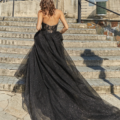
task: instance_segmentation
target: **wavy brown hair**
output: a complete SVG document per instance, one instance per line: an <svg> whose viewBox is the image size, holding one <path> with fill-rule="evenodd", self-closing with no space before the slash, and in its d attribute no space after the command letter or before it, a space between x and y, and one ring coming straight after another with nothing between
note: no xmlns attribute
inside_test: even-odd
<svg viewBox="0 0 120 120"><path fill-rule="evenodd" d="M47 12L45 11L49 11L48 14L48 15L52 16L53 15L56 8L55 7L53 0L41 0L40 5L42 11L46 16Z"/></svg>

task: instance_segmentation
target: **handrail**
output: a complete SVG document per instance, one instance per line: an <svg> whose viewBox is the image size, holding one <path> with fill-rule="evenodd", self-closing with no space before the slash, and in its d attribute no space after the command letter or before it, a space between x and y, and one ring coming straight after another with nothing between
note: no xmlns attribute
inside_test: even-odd
<svg viewBox="0 0 120 120"><path fill-rule="evenodd" d="M12 17L14 17L14 0L13 1L13 8L12 13Z"/></svg>
<svg viewBox="0 0 120 120"><path fill-rule="evenodd" d="M95 5L102 8L107 10L115 14L120 15L120 14L111 10L101 6L96 4L95 3L88 0L84 0Z"/></svg>
<svg viewBox="0 0 120 120"><path fill-rule="evenodd" d="M81 23L81 0L78 0L78 21L76 22Z"/></svg>
<svg viewBox="0 0 120 120"><path fill-rule="evenodd" d="M78 0L78 21L76 22L81 23L81 0ZM95 3L88 0L84 0L86 1L93 4L106 10L111 12L120 16L120 14L111 10L96 4Z"/></svg>

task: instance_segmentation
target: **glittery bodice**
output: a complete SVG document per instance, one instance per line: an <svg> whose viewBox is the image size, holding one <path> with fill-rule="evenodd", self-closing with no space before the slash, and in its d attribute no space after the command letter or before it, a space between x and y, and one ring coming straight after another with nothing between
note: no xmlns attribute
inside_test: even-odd
<svg viewBox="0 0 120 120"><path fill-rule="evenodd" d="M43 22L42 23L42 30L44 30L50 33L52 33L56 31L57 31L57 25L59 24L53 25L51 26Z"/></svg>

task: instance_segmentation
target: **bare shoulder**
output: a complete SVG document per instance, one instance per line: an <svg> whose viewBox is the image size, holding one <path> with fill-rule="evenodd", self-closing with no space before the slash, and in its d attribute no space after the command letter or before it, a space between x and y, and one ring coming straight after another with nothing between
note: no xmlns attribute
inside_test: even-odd
<svg viewBox="0 0 120 120"><path fill-rule="evenodd" d="M38 13L41 13L42 11L43 10L39 10Z"/></svg>
<svg viewBox="0 0 120 120"><path fill-rule="evenodd" d="M43 14L42 10L39 10L38 13L38 15L43 15Z"/></svg>
<svg viewBox="0 0 120 120"><path fill-rule="evenodd" d="M63 13L61 10L57 9L56 8L56 13L60 15L64 14Z"/></svg>

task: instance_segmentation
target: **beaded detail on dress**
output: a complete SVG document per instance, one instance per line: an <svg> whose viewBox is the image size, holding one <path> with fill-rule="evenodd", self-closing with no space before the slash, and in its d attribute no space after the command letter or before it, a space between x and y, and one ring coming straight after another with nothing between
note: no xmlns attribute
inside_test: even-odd
<svg viewBox="0 0 120 120"><path fill-rule="evenodd" d="M57 26L58 24L51 26L47 24L42 22L42 28L43 32L44 30L50 33L52 33L56 31L57 31Z"/></svg>

